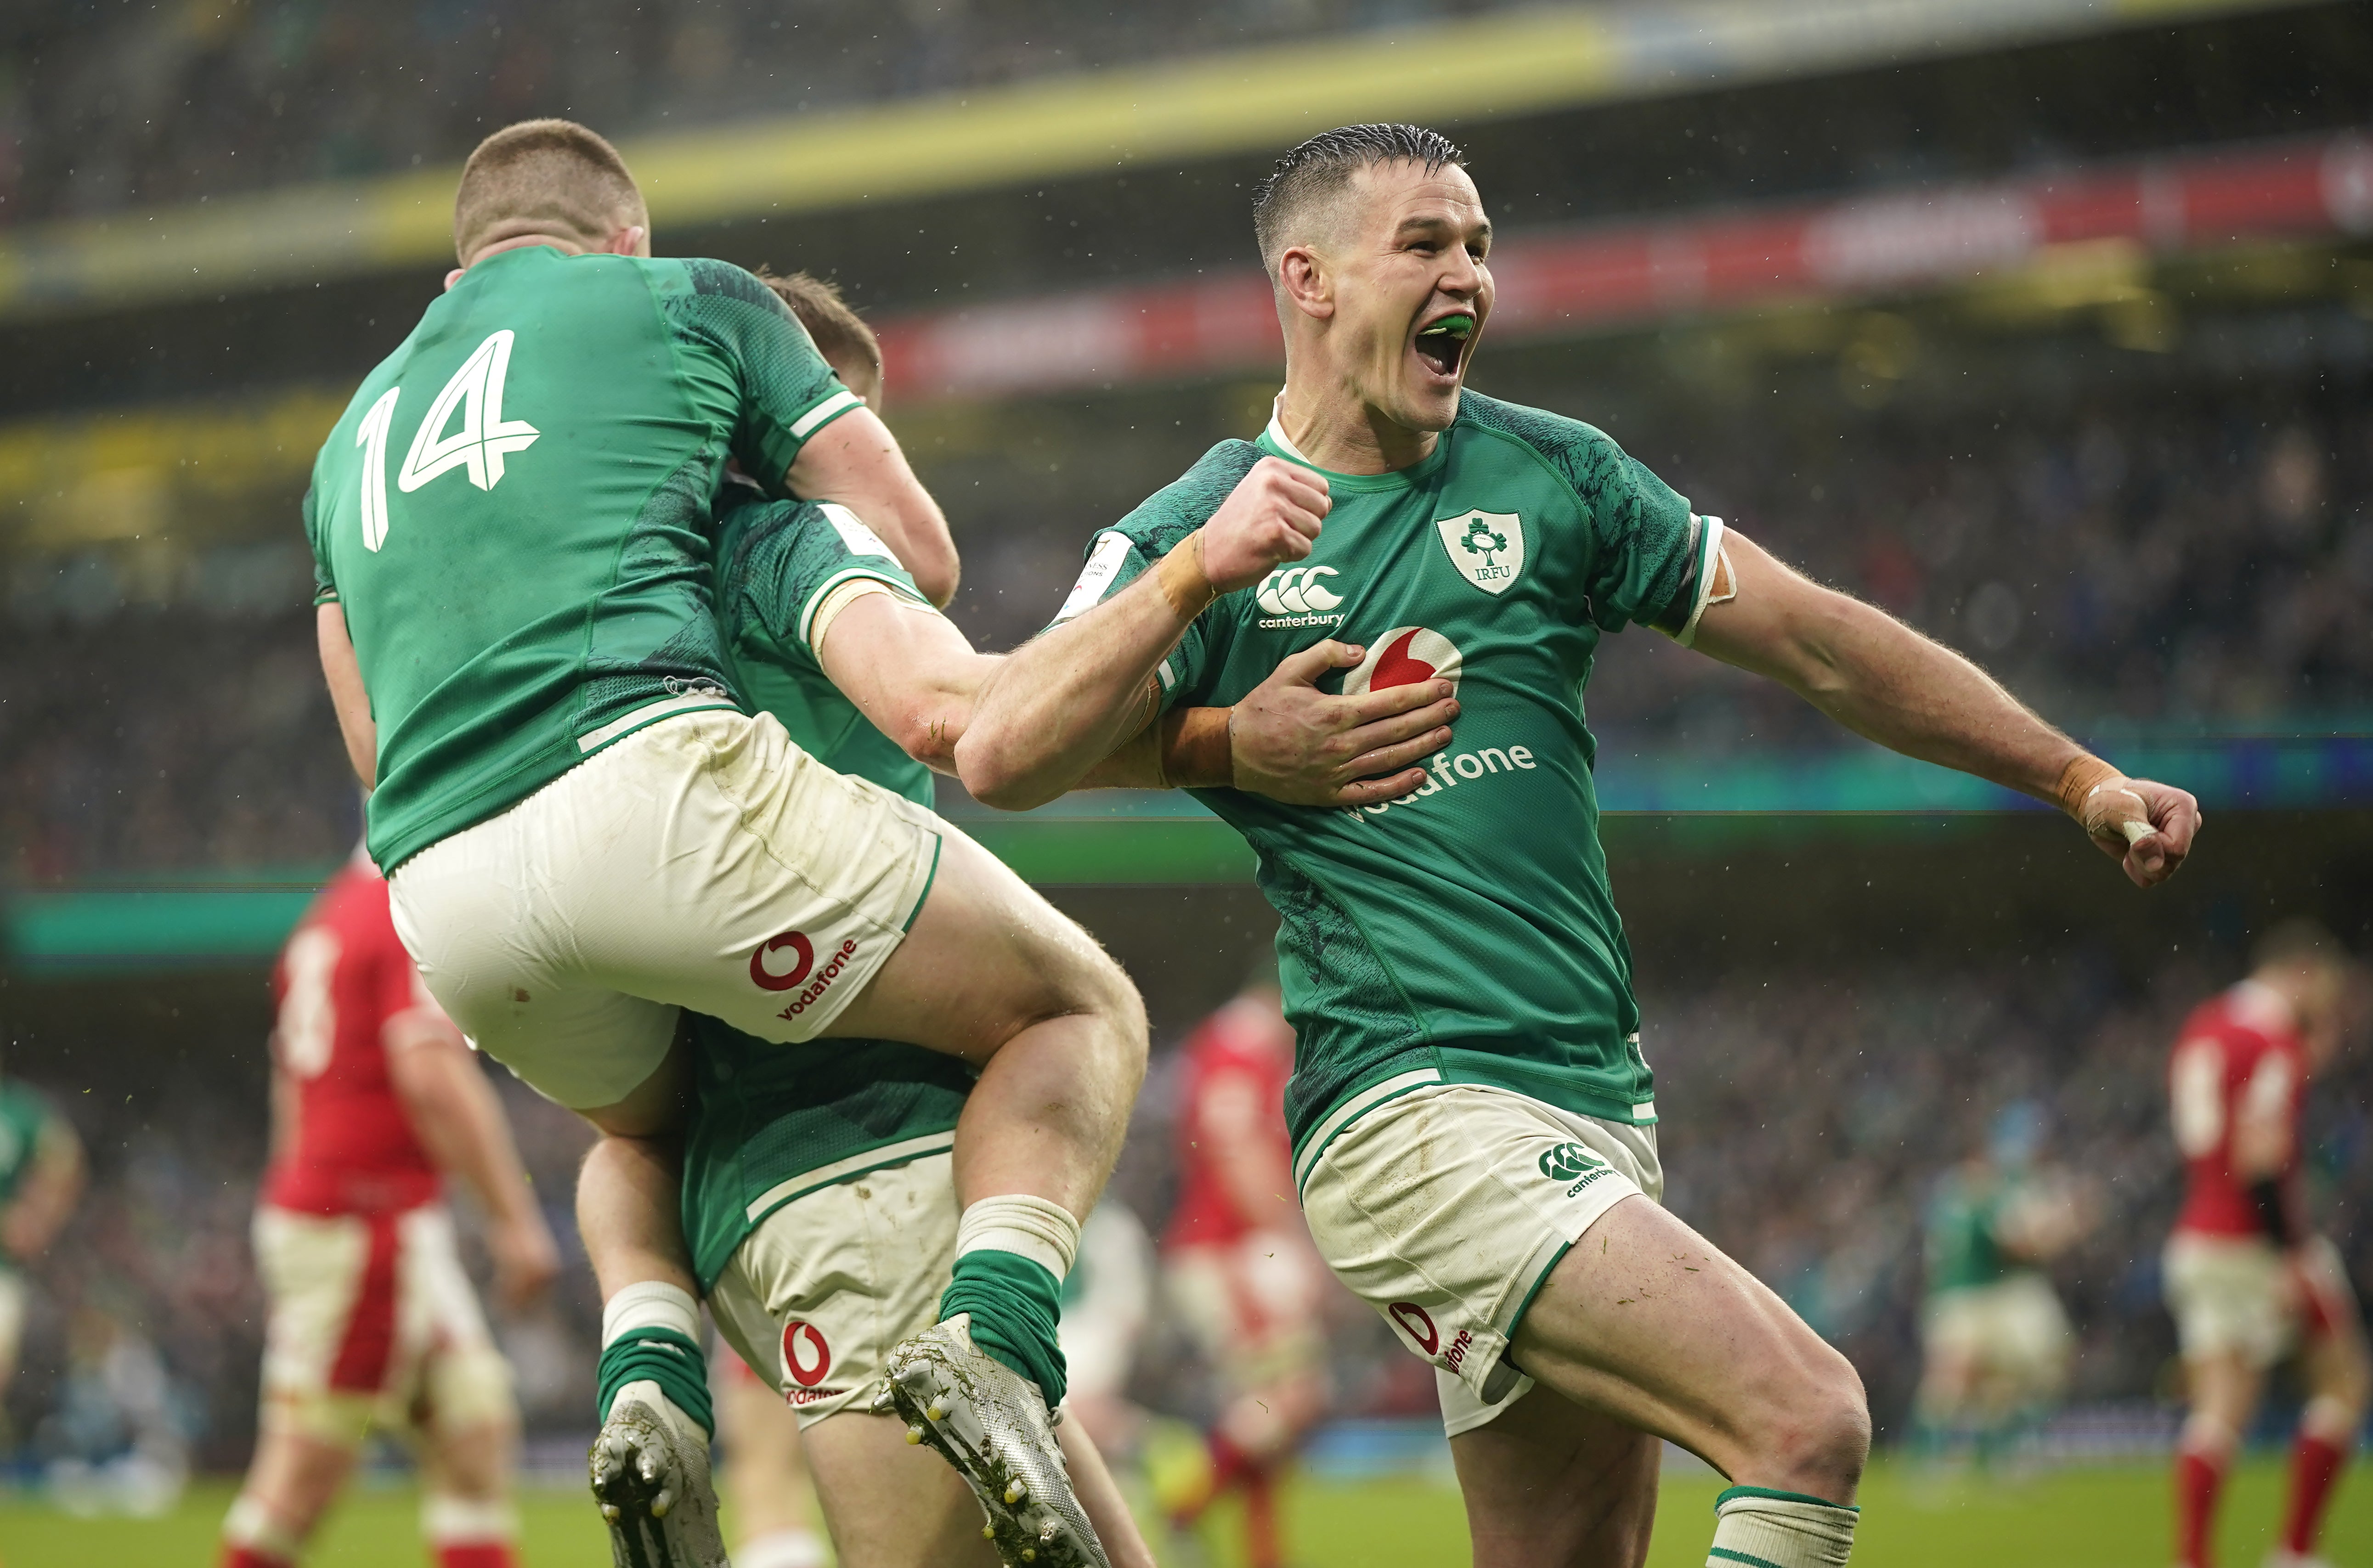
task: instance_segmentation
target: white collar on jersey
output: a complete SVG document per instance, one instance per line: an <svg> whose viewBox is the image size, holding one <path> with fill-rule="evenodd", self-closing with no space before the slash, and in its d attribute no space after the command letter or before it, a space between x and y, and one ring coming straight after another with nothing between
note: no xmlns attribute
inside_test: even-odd
<svg viewBox="0 0 2373 1568"><path fill-rule="evenodd" d="M1314 468L1317 466L1300 451L1286 434L1282 422L1282 407L1283 389L1273 398L1272 415L1266 431L1267 438L1287 457Z"/></svg>

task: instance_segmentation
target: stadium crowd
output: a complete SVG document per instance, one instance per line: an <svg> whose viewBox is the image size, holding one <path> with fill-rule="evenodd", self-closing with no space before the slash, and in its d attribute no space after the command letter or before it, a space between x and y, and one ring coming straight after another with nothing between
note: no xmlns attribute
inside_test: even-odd
<svg viewBox="0 0 2373 1568"><path fill-rule="evenodd" d="M1981 1146L1988 1122L2005 1103L2028 1098L2045 1106L2050 1150L2080 1164L2106 1199L2101 1223L2054 1271L2081 1338L2073 1397L2080 1401L2153 1398L2175 1341L2158 1291L2158 1251L2181 1188L2163 1091L2168 1048L2188 1008L2238 970L2238 954L2214 972L2194 960L2127 984L2100 955L2068 951L2053 957L1980 959L1954 966L1886 959L1826 974L1731 972L1701 989L1645 966L1643 1047L1657 1072L1670 1206L1770 1281L1857 1363L1883 1431L1903 1432L1918 1372L1922 1211L1938 1176ZM94 1183L77 1223L86 1243L48 1258L26 1367L8 1402L35 1457L56 1457L79 1435L53 1416L80 1353L126 1336L153 1347L198 1463L237 1462L251 1430L262 1304L248 1257L247 1228L263 1153L264 1091L257 1080L189 1083L170 1117L125 1113L64 1082L41 1084L76 1123L93 1153ZM2373 1060L2361 1040L2310 1099L2317 1220L2343 1243L2360 1289L2373 1284L2373 1161L2366 1157ZM531 1428L559 1437L581 1431L595 1329L590 1283L573 1257L569 1280L547 1313L501 1330L519 1372ZM1332 1343L1340 1414L1423 1416L1432 1410L1432 1380L1365 1310L1344 1297ZM1114 1191L1157 1230L1175 1192L1175 1050L1161 1047ZM540 1191L566 1194L585 1136L571 1117L508 1083L506 1101ZM1157 1311L1132 1389L1154 1408L1199 1416L1210 1396L1187 1357L1188 1336Z"/></svg>
<svg viewBox="0 0 2373 1568"><path fill-rule="evenodd" d="M471 0L429 6L259 0L167 10L124 9L101 21L79 0L29 0L0 14L0 225L322 178L373 174L462 158L491 126L566 107L615 135L859 103L1492 8L1507 0L1321 0L1186 7L1116 7L1063 0L856 7L808 0L776 6L717 0L655 7L619 0Z"/></svg>
<svg viewBox="0 0 2373 1568"><path fill-rule="evenodd" d="M1617 435L1684 493L1822 579L1849 587L1968 651L2057 721L2080 731L2120 719L2240 729L2341 719L2373 708L2373 416L2362 393L2269 380L2250 399L2192 400L2178 391L2107 400L2080 417L2013 419L1972 434L1966 415L1899 407L1850 426L1723 418L1716 442L1702 417L1609 420ZM46 881L119 872L329 862L345 850L358 821L316 665L301 544L293 523L283 544L225 546L222 571L195 563L160 590L117 575L105 555L20 564L0 614L0 882ZM1783 690L1636 633L1607 641L1589 717L1608 746L1686 746L1693 752L1836 744L1837 731ZM924 476L949 497L966 566L955 616L980 647L1007 648L1035 632L1069 579L1094 516L1032 504L1045 480L1021 462L980 486L933 471L923 451ZM280 584L277 599L226 599L216 580L228 571ZM1095 482L1120 505L1167 474L1114 472ZM1086 446L1065 455L1073 465L1105 462Z"/></svg>

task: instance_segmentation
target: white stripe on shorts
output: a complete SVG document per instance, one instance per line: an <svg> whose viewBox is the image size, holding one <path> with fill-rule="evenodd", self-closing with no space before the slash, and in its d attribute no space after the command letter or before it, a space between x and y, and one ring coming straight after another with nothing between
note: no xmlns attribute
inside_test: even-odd
<svg viewBox="0 0 2373 1568"><path fill-rule="evenodd" d="M688 693L645 705L578 739L581 754L590 754L631 731L657 720L680 712L719 708L738 710L729 696L721 691Z"/></svg>

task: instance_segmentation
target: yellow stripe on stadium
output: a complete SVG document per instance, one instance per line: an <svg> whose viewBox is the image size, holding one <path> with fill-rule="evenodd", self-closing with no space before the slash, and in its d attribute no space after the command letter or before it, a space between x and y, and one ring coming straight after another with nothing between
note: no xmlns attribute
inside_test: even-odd
<svg viewBox="0 0 2373 1568"><path fill-rule="evenodd" d="M1530 12L1257 49L1181 63L1035 79L996 88L626 140L624 146L662 228L1009 186L1126 166L1279 147L1312 130L1357 120L1415 119L1444 124L1958 53L2199 16L2274 8L2301 0L1696 0L1665 6ZM95 218L31 225L0 238L0 318L261 290L319 278L433 263L449 254L452 166L369 180L316 183Z"/></svg>

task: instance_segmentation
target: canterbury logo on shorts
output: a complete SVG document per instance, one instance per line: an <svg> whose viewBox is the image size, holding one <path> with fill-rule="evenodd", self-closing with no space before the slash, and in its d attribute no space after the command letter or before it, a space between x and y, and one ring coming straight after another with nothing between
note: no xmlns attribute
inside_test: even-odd
<svg viewBox="0 0 2373 1568"><path fill-rule="evenodd" d="M1568 1181L1595 1171L1602 1173L1608 1168L1606 1162L1581 1143L1569 1141L1556 1145L1541 1154L1537 1163L1544 1176L1553 1181Z"/></svg>

